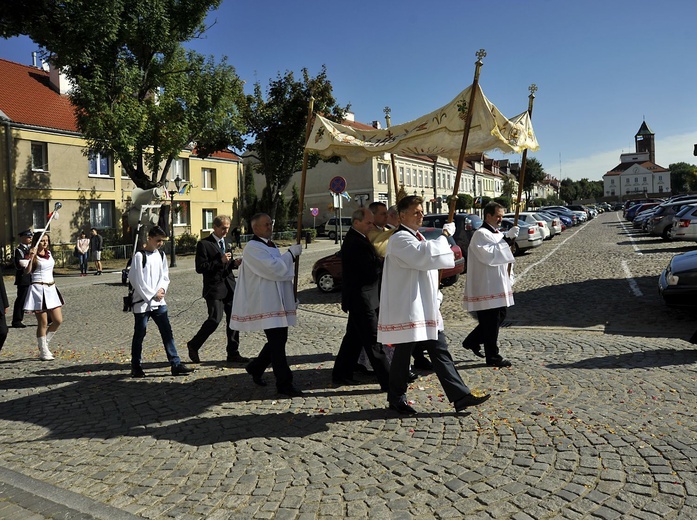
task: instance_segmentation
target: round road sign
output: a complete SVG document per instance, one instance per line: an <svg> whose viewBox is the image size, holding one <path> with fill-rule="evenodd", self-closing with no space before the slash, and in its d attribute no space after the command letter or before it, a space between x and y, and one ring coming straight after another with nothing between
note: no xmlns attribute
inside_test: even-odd
<svg viewBox="0 0 697 520"><path fill-rule="evenodd" d="M329 185L329 190L336 194L342 194L346 189L346 179L340 176L335 176L337 177L332 178Z"/></svg>
<svg viewBox="0 0 697 520"><path fill-rule="evenodd" d="M314 217L318 216L319 212L319 209L317 208L311 208L311 215Z"/></svg>

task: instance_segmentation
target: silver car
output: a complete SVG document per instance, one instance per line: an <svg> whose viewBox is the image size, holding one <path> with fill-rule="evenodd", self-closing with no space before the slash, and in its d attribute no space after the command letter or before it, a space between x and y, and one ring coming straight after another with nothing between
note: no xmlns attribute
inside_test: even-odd
<svg viewBox="0 0 697 520"><path fill-rule="evenodd" d="M676 214L673 218L671 237L674 240L693 241L697 241L697 204L689 204Z"/></svg>
<svg viewBox="0 0 697 520"><path fill-rule="evenodd" d="M519 255L530 249L538 247L542 245L543 241L539 226L536 225L532 226L519 220L518 225L520 229L519 234L511 248L514 255ZM514 220L511 218L504 218L500 228L503 232L507 231L514 226Z"/></svg>

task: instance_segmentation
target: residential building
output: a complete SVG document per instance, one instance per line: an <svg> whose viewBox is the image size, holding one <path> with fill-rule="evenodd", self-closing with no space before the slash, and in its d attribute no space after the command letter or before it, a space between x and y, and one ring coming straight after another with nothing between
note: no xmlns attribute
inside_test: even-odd
<svg viewBox="0 0 697 520"><path fill-rule="evenodd" d="M655 163L655 135L644 121L635 137L636 152L632 153L624 153L620 155L620 163L603 176L604 190L604 197L617 199L654 195L668 195L671 191L670 170Z"/></svg>
<svg viewBox="0 0 697 520"><path fill-rule="evenodd" d="M120 164L111 157L89 150L76 125L73 108L66 93L65 79L55 72L0 59L0 77L2 81L0 97L0 246L6 259L19 231L29 228L36 230L45 228L48 215L58 200L62 203L59 219L51 222L50 228L52 243L73 243L80 231L94 227L100 230L114 230L109 234L115 237L130 236L126 216L135 184L123 172ZM169 179L179 177L189 182L181 194L174 195L174 236L187 232L197 235L211 229L213 215L220 213L238 215L239 188L242 172L242 160L231 152L219 152L205 159L198 158L194 149L186 149L170 168Z"/></svg>

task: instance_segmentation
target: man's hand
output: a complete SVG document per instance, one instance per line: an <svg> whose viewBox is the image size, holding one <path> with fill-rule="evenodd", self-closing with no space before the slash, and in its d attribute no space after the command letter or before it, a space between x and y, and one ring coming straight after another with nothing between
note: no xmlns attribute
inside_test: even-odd
<svg viewBox="0 0 697 520"><path fill-rule="evenodd" d="M294 258L295 258L299 257L302 253L303 246L300 244L294 244L289 247L290 254L291 253L293 257Z"/></svg>
<svg viewBox="0 0 697 520"><path fill-rule="evenodd" d="M505 234L506 237L510 239L514 240L518 237L520 229L518 226L514 226L508 230Z"/></svg>
<svg viewBox="0 0 697 520"><path fill-rule="evenodd" d="M455 233L456 227L454 222L448 222L443 225L443 234L446 234L446 236L453 236Z"/></svg>
<svg viewBox="0 0 697 520"><path fill-rule="evenodd" d="M162 288L160 288L157 292L155 296L155 300L159 302L160 301L164 298L165 294L165 290Z"/></svg>
<svg viewBox="0 0 697 520"><path fill-rule="evenodd" d="M221 255L221 259L223 264L227 264L232 258L232 253L230 252L228 252Z"/></svg>

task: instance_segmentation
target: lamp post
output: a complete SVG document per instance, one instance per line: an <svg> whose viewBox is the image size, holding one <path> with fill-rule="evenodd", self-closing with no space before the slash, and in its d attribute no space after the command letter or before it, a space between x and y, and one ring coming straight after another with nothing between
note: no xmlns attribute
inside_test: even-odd
<svg viewBox="0 0 697 520"><path fill-rule="evenodd" d="M175 217L174 202L175 192L170 190L171 210L171 232L170 236L171 244L170 267L177 267L176 261L175 240L174 231ZM177 193L178 193L182 184L182 180L178 174L174 181Z"/></svg>

